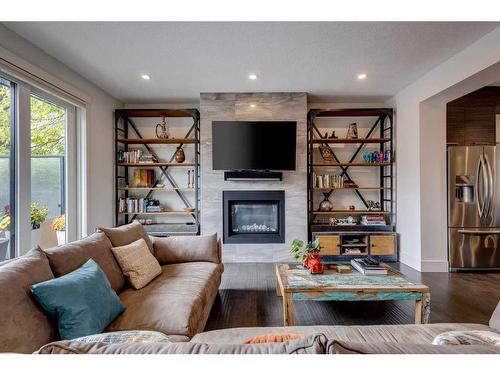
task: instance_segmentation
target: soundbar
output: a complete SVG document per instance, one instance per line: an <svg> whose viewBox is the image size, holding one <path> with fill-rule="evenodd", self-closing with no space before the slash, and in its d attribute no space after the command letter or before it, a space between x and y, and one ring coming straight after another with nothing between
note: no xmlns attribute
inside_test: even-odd
<svg viewBox="0 0 500 375"><path fill-rule="evenodd" d="M282 172L262 171L252 171L250 170L246 171L224 171L224 181L246 181L250 180L257 181L282 181Z"/></svg>

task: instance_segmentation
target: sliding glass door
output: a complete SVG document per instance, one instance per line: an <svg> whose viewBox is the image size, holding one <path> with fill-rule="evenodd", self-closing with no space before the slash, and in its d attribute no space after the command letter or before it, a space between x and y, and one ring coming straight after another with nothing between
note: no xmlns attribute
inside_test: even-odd
<svg viewBox="0 0 500 375"><path fill-rule="evenodd" d="M15 178L14 137L14 122L13 113L14 85L9 81L0 77L0 261L11 258L15 255L15 197L15 188L14 184Z"/></svg>
<svg viewBox="0 0 500 375"><path fill-rule="evenodd" d="M62 100L25 83L0 77L0 260L23 255L38 245L43 249L77 239L77 159L76 107Z"/></svg>

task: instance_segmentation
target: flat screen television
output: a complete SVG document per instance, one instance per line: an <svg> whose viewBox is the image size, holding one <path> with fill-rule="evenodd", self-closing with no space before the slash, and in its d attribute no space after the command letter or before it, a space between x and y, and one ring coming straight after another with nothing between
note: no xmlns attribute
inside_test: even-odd
<svg viewBox="0 0 500 375"><path fill-rule="evenodd" d="M212 126L212 153L214 170L295 170L296 165L296 133L297 123L293 121L213 121Z"/></svg>

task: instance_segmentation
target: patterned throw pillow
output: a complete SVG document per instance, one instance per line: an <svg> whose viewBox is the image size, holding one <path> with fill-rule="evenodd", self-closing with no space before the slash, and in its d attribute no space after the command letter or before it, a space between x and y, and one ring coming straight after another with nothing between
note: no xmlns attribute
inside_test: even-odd
<svg viewBox="0 0 500 375"><path fill-rule="evenodd" d="M142 238L127 245L112 248L112 251L117 261L121 268L123 273L135 289L140 289L147 285L152 280L156 277L161 274L162 270L160 265L155 257L151 253L144 239Z"/></svg>
<svg viewBox="0 0 500 375"><path fill-rule="evenodd" d="M495 332L487 331L450 331L442 333L435 337L432 343L434 345L491 345L500 346L500 334Z"/></svg>
<svg viewBox="0 0 500 375"><path fill-rule="evenodd" d="M73 341L88 343L101 343L112 344L135 343L143 343L166 342L170 341L167 335L160 332L152 331L133 330L131 331L120 331L98 334L81 337L74 339Z"/></svg>

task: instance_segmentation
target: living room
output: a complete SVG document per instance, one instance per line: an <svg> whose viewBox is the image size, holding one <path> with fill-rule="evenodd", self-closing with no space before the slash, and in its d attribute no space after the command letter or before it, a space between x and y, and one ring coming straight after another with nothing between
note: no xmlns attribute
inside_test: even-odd
<svg viewBox="0 0 500 375"><path fill-rule="evenodd" d="M77 20L66 14L23 20L14 11L0 23L0 206L0 352L50 354L357 354L397 354L390 358L412 358L401 354L439 354L440 366L451 365L445 354L500 354L500 195L496 178L500 130L500 23L488 14L469 19L465 13L429 20L426 16L354 17L351 5L346 7L347 19L319 19L315 15L277 16L273 23L253 15L245 22L229 9L226 21L214 16L177 20L116 18L104 12L102 17Z"/></svg>

